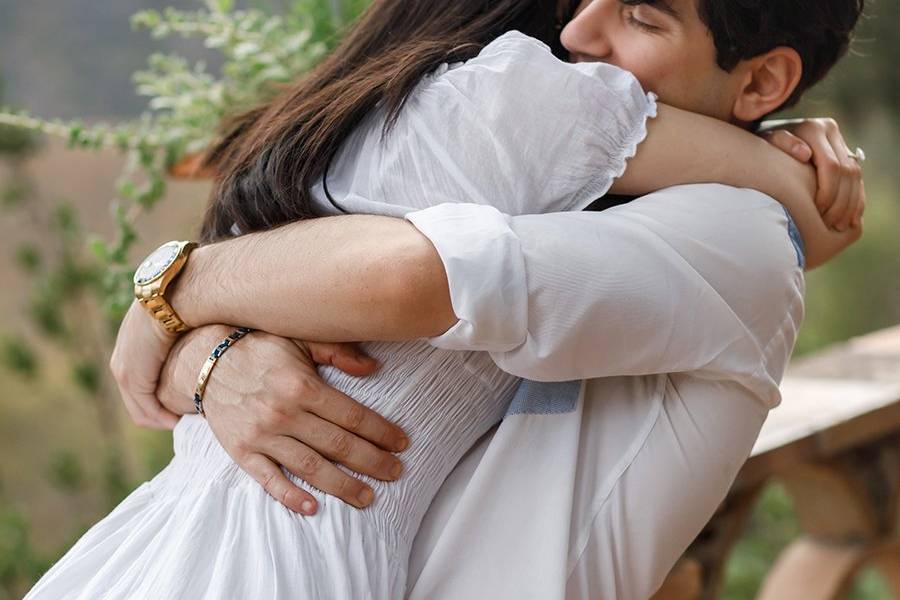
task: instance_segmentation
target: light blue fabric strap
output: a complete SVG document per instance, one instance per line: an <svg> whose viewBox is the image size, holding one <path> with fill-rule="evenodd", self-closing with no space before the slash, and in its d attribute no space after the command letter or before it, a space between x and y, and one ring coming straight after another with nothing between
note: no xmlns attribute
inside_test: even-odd
<svg viewBox="0 0 900 600"><path fill-rule="evenodd" d="M783 208L788 220L788 233L797 255L798 263L800 268L804 270L806 262L804 242L796 224L786 207Z"/></svg>
<svg viewBox="0 0 900 600"><path fill-rule="evenodd" d="M572 412L576 409L582 383L581 381L558 382L551 383L523 380L520 384L514 397L507 411L506 416L525 414L540 415L563 414Z"/></svg>

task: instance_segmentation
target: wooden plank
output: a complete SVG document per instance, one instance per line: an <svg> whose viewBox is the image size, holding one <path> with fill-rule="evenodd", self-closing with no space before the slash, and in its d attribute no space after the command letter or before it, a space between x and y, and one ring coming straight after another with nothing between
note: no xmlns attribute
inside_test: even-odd
<svg viewBox="0 0 900 600"><path fill-rule="evenodd" d="M764 582L757 600L835 600L846 593L855 575L868 556L870 551L866 545L839 545L804 537L793 542L782 554Z"/></svg>
<svg viewBox="0 0 900 600"><path fill-rule="evenodd" d="M900 380L900 326L852 339L811 356L798 359L789 364L788 374L793 376L894 381Z"/></svg>
<svg viewBox="0 0 900 600"><path fill-rule="evenodd" d="M788 377L782 384L783 404L772 411L753 450L752 456L759 456L809 438L816 438L816 444L825 450L845 447L849 443L860 443L900 429L900 412L894 408L900 401L900 382L893 381L837 380ZM875 419L863 419L874 415ZM851 433L858 429L857 436ZM831 431L830 437L824 433Z"/></svg>
<svg viewBox="0 0 900 600"><path fill-rule="evenodd" d="M670 574L660 589L650 600L698 600L703 592L702 569L698 561L688 558L682 558Z"/></svg>

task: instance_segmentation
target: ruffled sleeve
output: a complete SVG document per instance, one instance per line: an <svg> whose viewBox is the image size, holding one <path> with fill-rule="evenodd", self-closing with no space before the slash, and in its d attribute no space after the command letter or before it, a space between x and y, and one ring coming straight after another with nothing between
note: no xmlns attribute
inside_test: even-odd
<svg viewBox="0 0 900 600"><path fill-rule="evenodd" d="M646 93L632 73L604 63L569 64L558 60L544 43L517 32L509 32L491 43L476 57L455 68L443 69L426 79L409 100L398 128L410 158L398 165L394 175L409 180L426 180L449 201L489 204L510 215L579 210L606 193L646 135L646 120L656 115L655 95ZM382 163L382 174L389 181L393 165Z"/></svg>

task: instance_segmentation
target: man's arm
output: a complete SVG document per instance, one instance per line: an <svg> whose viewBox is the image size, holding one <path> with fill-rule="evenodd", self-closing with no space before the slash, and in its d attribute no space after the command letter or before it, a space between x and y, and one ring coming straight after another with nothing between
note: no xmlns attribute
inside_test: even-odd
<svg viewBox="0 0 900 600"><path fill-rule="evenodd" d="M440 335L457 321L451 305L446 276L441 259L430 241L405 220L378 216L352 215L296 222L271 231L250 234L194 250L175 287L170 301L181 318L192 327L221 323L235 323L287 337L319 341L398 341Z"/></svg>
<svg viewBox="0 0 900 600"><path fill-rule="evenodd" d="M659 193L603 214L579 213L509 217L483 206L447 205L408 215L421 231L402 221L375 217L343 217L296 224L200 249L177 288L173 304L190 325L218 322L236 323L291 337L329 341L410 339L445 334L434 343L448 349L489 350L502 368L527 378L564 380L615 375L685 371L712 367L727 345L742 345L748 357L758 354L755 337L746 332L755 311L793 282L784 279L802 276L788 235L786 214L772 200L754 192L719 186L690 186ZM736 312L748 294L759 301Z"/></svg>

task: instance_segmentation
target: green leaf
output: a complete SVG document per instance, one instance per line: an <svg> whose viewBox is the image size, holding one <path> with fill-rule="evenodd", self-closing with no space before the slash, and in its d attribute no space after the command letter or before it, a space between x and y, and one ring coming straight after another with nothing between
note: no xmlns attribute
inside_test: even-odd
<svg viewBox="0 0 900 600"><path fill-rule="evenodd" d="M69 202L62 202L58 204L54 213L54 225L59 232L67 236L73 236L77 234L80 228L74 208Z"/></svg>
<svg viewBox="0 0 900 600"><path fill-rule="evenodd" d="M27 273L32 274L37 273L41 267L42 259L40 251L35 245L28 243L22 243L16 250L16 261L20 267Z"/></svg>
<svg viewBox="0 0 900 600"><path fill-rule="evenodd" d="M109 249L106 241L98 237L94 236L90 240L88 244L88 248L95 257L102 262L106 263L109 259Z"/></svg>
<svg viewBox="0 0 900 600"><path fill-rule="evenodd" d="M100 391L102 383L102 374L99 366L95 363L88 361L82 361L75 365L72 372L72 376L75 383L81 390L90 395L95 395Z"/></svg>
<svg viewBox="0 0 900 600"><path fill-rule="evenodd" d="M38 359L36 354L29 343L24 338L18 337L4 338L1 343L0 349L2 349L2 361L9 369L27 378L32 378L37 374L38 368Z"/></svg>
<svg viewBox="0 0 900 600"><path fill-rule="evenodd" d="M76 454L69 450L63 450L56 454L49 466L48 473L50 479L53 484L62 491L70 493L79 491L84 486L84 472Z"/></svg>
<svg viewBox="0 0 900 600"><path fill-rule="evenodd" d="M17 178L4 187L0 191L0 203L2 203L3 207L8 209L17 208L25 204L27 200L34 192L33 188L29 182L21 178Z"/></svg>

